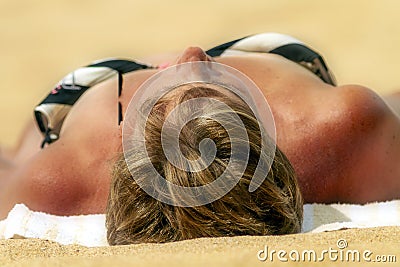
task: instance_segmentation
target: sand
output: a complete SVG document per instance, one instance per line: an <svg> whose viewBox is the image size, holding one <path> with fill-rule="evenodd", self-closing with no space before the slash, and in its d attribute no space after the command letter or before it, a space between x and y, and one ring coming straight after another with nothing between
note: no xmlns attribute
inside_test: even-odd
<svg viewBox="0 0 400 267"><path fill-rule="evenodd" d="M61 266L155 266L159 267L170 266L291 266L300 264L302 266L311 264L327 266L353 265L360 266L370 263L363 260L362 256L365 250L371 251L370 259L375 260L379 256L396 255L396 261L400 261L399 251L400 247L400 227L384 227L361 230L357 229L315 234L303 234L280 236L217 238L204 238L179 242L162 244L143 244L102 248L87 248L76 245L64 246L52 242L40 240L14 240L0 241L0 266ZM317 261L309 261L307 256L304 262L294 262L286 255L288 262L282 262L275 256L260 262L257 255L260 250L264 250L267 245L269 250L284 250L288 253L295 250L302 254L304 250L314 250L317 254ZM330 249L345 252L341 261L340 254L332 254L332 260L326 255L324 261L319 261L321 251ZM349 257L350 262L346 262L346 255L350 250L359 252L361 256L360 261L353 261L353 256ZM337 242L340 238L347 241L347 248L338 249ZM396 263L387 263L396 267ZM335 262L335 255L339 255Z"/></svg>
<svg viewBox="0 0 400 267"><path fill-rule="evenodd" d="M0 145L11 146L15 143L26 121L31 118L33 108L66 73L95 59L115 56L133 58L140 58L156 53L179 51L187 45L198 45L207 48L232 39L259 32L272 31L290 34L307 42L312 47L321 52L336 75L339 84L364 84L382 95L399 90L400 34L400 1L318 1L307 0L297 1L285 0L257 1L213 0L191 1L170 0L166 1L106 0L72 1L28 0L24 1L2 0L0 4L0 123ZM201 266L272 266L280 262L259 262L255 254L266 245L274 249L313 249L321 251L330 247L336 248L336 241L340 238L346 238L350 248L367 249L383 254L396 253L400 258L400 228L378 228L362 230L349 230L317 234L303 234L275 237L246 237L193 240L168 244L146 244L123 247L89 249L78 246L62 246L48 241L32 240L14 240L0 241L0 266L7 264L15 266ZM325 261L323 265L337 266L344 263ZM288 262L281 266L292 266Z"/></svg>

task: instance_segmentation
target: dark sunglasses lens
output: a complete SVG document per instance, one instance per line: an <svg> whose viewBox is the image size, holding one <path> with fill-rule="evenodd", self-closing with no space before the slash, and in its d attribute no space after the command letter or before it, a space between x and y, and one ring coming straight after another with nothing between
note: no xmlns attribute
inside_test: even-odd
<svg viewBox="0 0 400 267"><path fill-rule="evenodd" d="M120 102L118 102L118 125L120 125L123 119L122 112L122 106Z"/></svg>
<svg viewBox="0 0 400 267"><path fill-rule="evenodd" d="M120 97L122 92L122 88L123 78L121 73L119 71L118 73L118 96Z"/></svg>

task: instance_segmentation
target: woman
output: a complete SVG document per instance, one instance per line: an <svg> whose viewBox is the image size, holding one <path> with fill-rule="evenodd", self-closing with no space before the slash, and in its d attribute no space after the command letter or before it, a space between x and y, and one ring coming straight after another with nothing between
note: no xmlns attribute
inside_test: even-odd
<svg viewBox="0 0 400 267"><path fill-rule="evenodd" d="M276 182L279 197L274 198L286 203L270 214L277 214L277 220L271 220L276 224L269 227L260 223L266 215L247 211L245 202L238 213L232 211L231 221L223 220L216 226L210 223L214 215L206 218L202 225L205 231L191 231L189 227L196 228L200 224L180 223L180 219L190 223L188 210L168 207L152 201L153 210L162 210L163 215L152 227L146 227L145 217L131 217L129 222L118 217L118 210L109 208L108 215L109 241L113 244L131 243L135 240L159 242L213 235L288 233L299 231L302 214L299 188L306 202L343 202L360 203L398 198L400 193L400 168L397 163L400 157L400 126L399 119L380 97L367 88L356 85L336 86L323 61L306 60L309 54L296 61L298 54L291 55L292 51L285 51L287 44L282 45L277 53L253 53L222 55L218 51L234 47L238 40L205 52L199 47L189 47L174 61L165 58L150 63L157 65L167 60L170 65L196 61L215 61L233 67L251 78L267 99L275 119L279 161L275 166L283 166ZM117 160L114 174L129 176L123 162L117 159L121 149L121 130L116 121L118 105L115 90L118 86L117 79L110 79L91 88L74 104L62 125L58 140L40 150L41 139L36 128L30 130L36 134L26 137L7 168L3 168L0 179L0 217L4 218L14 204L23 202L32 209L63 215L95 213L105 213L109 194L111 175L110 170ZM123 115L137 88L151 76L159 72L161 68L144 68L124 74L120 102ZM246 216L249 220L228 228L240 216ZM273 207L271 203L255 203L261 210ZM114 186L117 182L115 176L110 194L118 194ZM135 230L134 223L150 231ZM291 164L297 174L298 188L295 176L291 171ZM159 229L159 225L167 225L168 230ZM205 207L208 212L215 213L211 207ZM245 197L250 204L254 199ZM249 225L244 230L240 225ZM139 234L133 239L134 231ZM280 150L288 157L289 163ZM217 228L217 232L207 230ZM120 204L115 206L120 208L124 205ZM261 194L257 197L268 197Z"/></svg>

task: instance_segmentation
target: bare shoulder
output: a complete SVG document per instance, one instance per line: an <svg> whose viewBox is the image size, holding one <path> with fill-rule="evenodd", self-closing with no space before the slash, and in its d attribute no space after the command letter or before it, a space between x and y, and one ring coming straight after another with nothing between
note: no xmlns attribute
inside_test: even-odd
<svg viewBox="0 0 400 267"><path fill-rule="evenodd" d="M372 90L366 87L358 85L346 85L336 88L336 93L339 98L338 100L343 101L345 105L353 115L357 115L358 116L363 115L371 119L381 119L386 115L392 115L393 113L382 98L378 94Z"/></svg>
<svg viewBox="0 0 400 267"><path fill-rule="evenodd" d="M346 176L340 183L339 192L341 192L340 200L345 201L362 203L374 201L392 200L391 199L400 197L400 169L398 163L400 156L400 123L399 119L380 96L373 91L365 87L350 85L339 89L343 94L342 98L346 101L346 112L343 116L346 123L345 131L345 136L350 139L349 154L349 162L351 163Z"/></svg>
<svg viewBox="0 0 400 267"><path fill-rule="evenodd" d="M64 143L60 140L39 152L21 165L16 166L2 177L2 186L0 189L0 218L4 218L10 209L17 203L25 203L30 209L60 215L69 215L84 214L103 211L101 209L105 208L105 199L103 203L100 200L98 206L93 206L96 196L96 192L101 191L101 187L97 188L88 172L84 171L89 168L93 169L89 162L83 160L78 151L74 151ZM93 176L100 179L96 171L93 171ZM109 190L106 186L104 189Z"/></svg>
<svg viewBox="0 0 400 267"><path fill-rule="evenodd" d="M380 96L370 89L360 85L345 85L322 93L328 100L320 102L316 107L320 109L320 114L311 119L314 123L314 128L302 142L307 144L300 156L307 160L296 158L295 162L300 171L299 180L304 186L306 202L341 202L362 203L386 200L398 197L400 171L397 163L400 157L400 124L398 119Z"/></svg>

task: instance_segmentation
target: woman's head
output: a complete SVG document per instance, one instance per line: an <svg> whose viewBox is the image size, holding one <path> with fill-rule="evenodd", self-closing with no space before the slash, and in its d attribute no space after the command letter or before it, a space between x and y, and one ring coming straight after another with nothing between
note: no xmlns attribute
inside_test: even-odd
<svg viewBox="0 0 400 267"><path fill-rule="evenodd" d="M300 231L302 219L302 200L293 169L284 154L277 147L271 168L265 180L255 192L249 192L249 185L259 161L269 161L261 155L261 134L258 121L249 106L236 95L223 87L214 85L197 83L177 87L162 97L152 108L145 125L145 140L147 152L139 149L128 151L129 159L121 155L114 168L107 210L107 237L111 245L151 242L167 242L202 237L210 237L244 235L261 235L294 233ZM159 174L171 183L186 187L195 187L209 184L219 177L227 168L232 155L232 141L226 129L217 121L210 118L209 114L215 112L200 105L178 111L183 118L189 112L196 111L196 118L188 122L181 130L179 136L179 149L185 158L195 161L201 156L199 145L201 141L208 138L214 141L216 150L215 157L211 164L200 167L201 171L186 171L171 163L164 154L161 144L161 135L166 118L173 108L189 100L203 97L217 99L231 108L219 113L235 113L244 124L248 139L235 141L249 146L249 157L237 157L246 167L239 181L231 191L219 199L208 204L194 207L184 207L166 204L154 198L141 189L137 182L139 180L150 180L152 173L150 169L155 168ZM148 156L150 161L143 163L142 158ZM126 161L135 163L129 169ZM174 199L179 202L180 195L173 195ZM168 138L168 127L163 133Z"/></svg>

